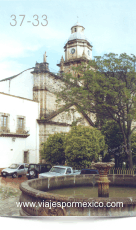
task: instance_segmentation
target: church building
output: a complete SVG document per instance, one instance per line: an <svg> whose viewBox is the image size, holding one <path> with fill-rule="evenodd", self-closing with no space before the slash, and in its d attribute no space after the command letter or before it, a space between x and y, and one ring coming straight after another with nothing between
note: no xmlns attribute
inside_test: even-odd
<svg viewBox="0 0 136 230"><path fill-rule="evenodd" d="M0 81L0 158L0 168L6 167L10 164L23 162L30 163L37 163L42 161L40 154L40 150L42 143L46 141L49 135L58 132L68 132L70 129L73 121L80 119L80 124L88 126L88 122L81 113L77 112L74 106L70 107L70 112L67 112L64 103L63 103L60 109L56 101L56 96L53 92L59 91L62 83L62 72L71 72L73 66L79 66L82 62L87 63L92 59L92 46L84 34L85 28L77 22L71 29L71 34L67 42L64 47L65 58L62 57L59 64L57 64L60 68L59 73L55 74L50 71L49 65L46 59L46 52L45 52L42 63L36 63L35 67L27 69L20 73L11 77L1 80ZM91 120L95 120L93 116Z"/></svg>

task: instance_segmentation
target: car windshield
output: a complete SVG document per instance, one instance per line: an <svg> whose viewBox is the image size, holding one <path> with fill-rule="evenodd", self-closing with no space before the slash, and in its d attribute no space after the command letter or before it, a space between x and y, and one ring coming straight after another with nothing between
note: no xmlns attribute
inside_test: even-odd
<svg viewBox="0 0 136 230"><path fill-rule="evenodd" d="M34 169L35 167L35 165L31 165L33 164L29 165L29 169Z"/></svg>
<svg viewBox="0 0 136 230"><path fill-rule="evenodd" d="M15 169L19 167L19 164L13 164L8 167L11 169Z"/></svg>
<svg viewBox="0 0 136 230"><path fill-rule="evenodd" d="M25 168L28 168L29 166L29 164L25 164Z"/></svg>
<svg viewBox="0 0 136 230"><path fill-rule="evenodd" d="M31 164L31 166L30 164L28 170L30 171L34 169L38 171L40 170L40 165Z"/></svg>
<svg viewBox="0 0 136 230"><path fill-rule="evenodd" d="M65 172L65 168L53 167L52 167L50 171L51 172L53 172L63 174Z"/></svg>

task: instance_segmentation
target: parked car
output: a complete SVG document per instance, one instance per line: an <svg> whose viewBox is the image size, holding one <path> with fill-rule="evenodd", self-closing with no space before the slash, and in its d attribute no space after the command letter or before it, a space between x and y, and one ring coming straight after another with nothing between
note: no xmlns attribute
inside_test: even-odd
<svg viewBox="0 0 136 230"><path fill-rule="evenodd" d="M52 166L49 164L37 163L39 164L29 164L28 171L26 175L28 179L31 179L38 178L38 174L41 173L48 172L51 168Z"/></svg>
<svg viewBox="0 0 136 230"><path fill-rule="evenodd" d="M18 163L16 164L16 163L9 166L9 167L2 170L1 173L2 177L13 176L11 177L15 178L19 176L26 175L28 168L29 164L23 163Z"/></svg>
<svg viewBox="0 0 136 230"><path fill-rule="evenodd" d="M39 174L38 178L39 177L40 178L49 177L58 176L56 177L60 176L67 175L65 176L70 175L76 175L80 174L81 171L79 170L73 170L72 167L66 166L62 166L56 165L58 166L53 166L49 172Z"/></svg>
<svg viewBox="0 0 136 230"><path fill-rule="evenodd" d="M81 172L81 174L99 174L98 170L92 169L82 169Z"/></svg>

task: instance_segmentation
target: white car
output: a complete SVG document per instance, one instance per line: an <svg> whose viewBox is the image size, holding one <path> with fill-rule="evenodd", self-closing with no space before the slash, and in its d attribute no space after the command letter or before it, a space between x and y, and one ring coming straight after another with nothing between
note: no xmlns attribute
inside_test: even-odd
<svg viewBox="0 0 136 230"><path fill-rule="evenodd" d="M10 167L4 169L1 171L1 175L4 177L11 176L14 178L18 177L19 176L26 175L28 168L29 164L24 163L20 164L22 163L16 163L18 164L13 164L9 166Z"/></svg>
<svg viewBox="0 0 136 230"><path fill-rule="evenodd" d="M47 172L39 174L38 178L51 177L55 176L59 177L57 176L70 175L78 175L82 172L79 170L73 170L72 167L66 166L60 166L56 165L58 166L53 166L49 172Z"/></svg>

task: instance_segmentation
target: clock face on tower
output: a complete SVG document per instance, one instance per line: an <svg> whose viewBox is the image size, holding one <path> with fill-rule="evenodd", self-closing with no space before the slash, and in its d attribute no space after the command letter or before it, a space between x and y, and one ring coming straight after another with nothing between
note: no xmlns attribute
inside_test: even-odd
<svg viewBox="0 0 136 230"><path fill-rule="evenodd" d="M75 49L73 47L71 50L71 54L74 54L75 53Z"/></svg>

